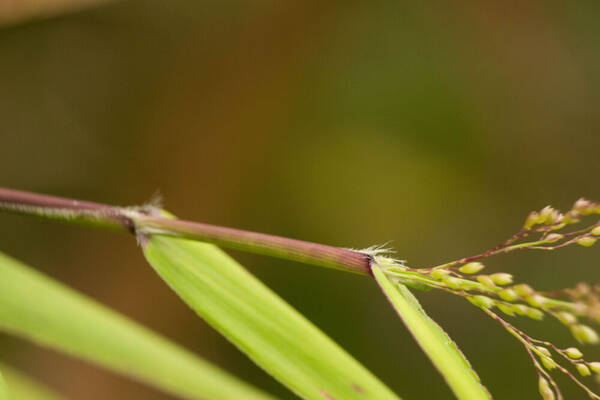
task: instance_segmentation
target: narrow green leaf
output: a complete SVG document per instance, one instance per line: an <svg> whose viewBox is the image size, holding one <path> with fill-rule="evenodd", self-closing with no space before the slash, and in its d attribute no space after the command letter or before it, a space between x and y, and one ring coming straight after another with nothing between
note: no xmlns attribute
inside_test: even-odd
<svg viewBox="0 0 600 400"><path fill-rule="evenodd" d="M9 396L8 398L16 400L22 399L25 400L63 400L64 398L44 385L39 383L22 373L4 364L0 364L0 370L4 376L6 384L8 388Z"/></svg>
<svg viewBox="0 0 600 400"><path fill-rule="evenodd" d="M148 260L158 273L178 294L187 304L264 369L302 398L324 400L379 399L399 399L391 391L367 370L305 318L226 254L214 245L189 240L157 236L153 236L143 241L144 252Z"/></svg>
<svg viewBox="0 0 600 400"><path fill-rule="evenodd" d="M490 394L481 383L479 378L457 346L436 322L428 316L407 287L402 284L390 281L380 267L374 265L372 269L375 278L384 293L406 326L415 338L418 343L440 372L458 399L466 400L491 399Z"/></svg>
<svg viewBox="0 0 600 400"><path fill-rule="evenodd" d="M273 399L266 395L138 324L7 256L0 253L0 328L16 335L24 336L46 346L54 348L133 377L165 391L189 399Z"/></svg>

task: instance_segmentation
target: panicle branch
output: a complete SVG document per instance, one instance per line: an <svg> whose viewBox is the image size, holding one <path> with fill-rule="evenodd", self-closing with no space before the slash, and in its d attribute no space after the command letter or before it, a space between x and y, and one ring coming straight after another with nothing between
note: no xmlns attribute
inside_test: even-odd
<svg viewBox="0 0 600 400"><path fill-rule="evenodd" d="M542 250L553 250L573 244L578 244L585 247L593 246L600 235L600 225L599 221L577 230L566 232L558 232L569 226L579 223L583 217L600 213L600 203L591 202L582 198L576 201L570 211L563 214L548 205L541 210L532 212L527 217L522 229L505 241L493 248L476 255L456 260L430 268L450 268L499 254L511 252L517 250L531 249ZM531 241L522 241L533 235L538 235L538 239Z"/></svg>

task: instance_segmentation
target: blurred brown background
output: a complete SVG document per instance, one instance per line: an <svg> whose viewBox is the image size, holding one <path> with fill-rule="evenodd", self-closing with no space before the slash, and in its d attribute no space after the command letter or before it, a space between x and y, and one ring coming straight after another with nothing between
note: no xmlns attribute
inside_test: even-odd
<svg viewBox="0 0 600 400"><path fill-rule="evenodd" d="M155 0L117 2L64 14L12 21L0 29L0 185L9 187L125 205L141 203L160 190L170 211L189 219L349 247L363 247L388 241L412 265L428 265L475 253L497 244L519 228L528 212L548 204L567 209L580 195L600 201L598 148L600 144L600 3L592 1L493 4L468 1L418 5L388 1L313 3ZM0 239L3 250L163 334L248 381L288 400L293 396L194 315L147 266L132 237L9 215L1 215ZM448 399L451 393L369 279L263 257L234 253L238 260L324 330L405 399ZM466 302L443 293L417 293L427 310L456 340L496 399L537 398L537 379L525 351L503 329ZM73 399L171 399L167 395L93 366L15 338L0 335L0 357ZM543 290L570 286L581 280L600 281L600 248L568 248L555 253L523 253L499 257L488 263L490 271L507 271ZM515 321L536 336L567 346L573 341L557 322ZM582 398L584 394L559 376L567 398ZM590 359L600 359L600 349L584 348Z"/></svg>

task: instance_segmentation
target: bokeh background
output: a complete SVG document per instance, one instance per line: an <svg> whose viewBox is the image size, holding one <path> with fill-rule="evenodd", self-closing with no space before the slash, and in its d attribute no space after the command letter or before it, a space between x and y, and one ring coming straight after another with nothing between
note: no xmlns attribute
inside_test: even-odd
<svg viewBox="0 0 600 400"><path fill-rule="evenodd" d="M424 266L479 252L500 242L519 229L528 212L549 204L565 209L581 196L599 200L600 92L600 3L592 1L556 2L486 2L464 1L414 4L389 1L359 2L132 1L112 2L65 13L58 7L45 14L45 2L5 2L0 33L0 174L2 186L124 205L138 204L161 192L170 211L189 219L348 247L363 247L388 241L410 265ZM150 269L130 236L2 214L0 234L1 249L157 331L241 377L287 400L294 397L191 312ZM232 252L239 261L342 345L405 399L447 399L453 396L387 304L372 280L291 262ZM430 314L452 335L497 399L537 398L536 374L521 346L498 325L464 301L443 293L416 293ZM0 338L0 357L72 399L172 399L165 394L70 357L3 334ZM600 281L600 248L575 248L553 253L520 253L489 260L489 271L507 271L545 291L570 286L581 280ZM567 346L573 340L557 322L515 321L533 335ZM567 398L583 398L585 394L558 376ZM600 359L600 348L584 348L590 359Z"/></svg>

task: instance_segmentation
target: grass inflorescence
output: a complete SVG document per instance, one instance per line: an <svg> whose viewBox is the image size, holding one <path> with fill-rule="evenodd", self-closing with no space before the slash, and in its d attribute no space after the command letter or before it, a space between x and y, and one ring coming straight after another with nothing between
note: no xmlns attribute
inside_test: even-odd
<svg viewBox="0 0 600 400"><path fill-rule="evenodd" d="M584 390L590 398L600 399L580 378L596 375L600 378L600 361L585 361L581 351L575 347L559 348L550 342L533 338L504 319L501 315L526 317L540 321L547 315L557 319L569 330L576 341L583 344L596 344L600 342L600 338L596 330L579 320L600 322L600 285L579 284L574 287L547 292L537 290L527 283L514 283L512 274L501 272L487 274L481 273L485 267L482 260L495 255L526 249L551 251L571 245L589 247L595 244L600 236L600 222L596 221L573 230L567 229L576 224L584 222L584 217L600 214L600 203L580 199L564 214L549 206L529 214L521 230L499 245L477 255L426 268L410 268L379 252L375 256L375 260L390 278L407 285L421 289L439 289L463 297L498 322L525 347L538 374L539 391L544 400L559 399L563 398L558 386L548 371L559 371L565 374Z"/></svg>

